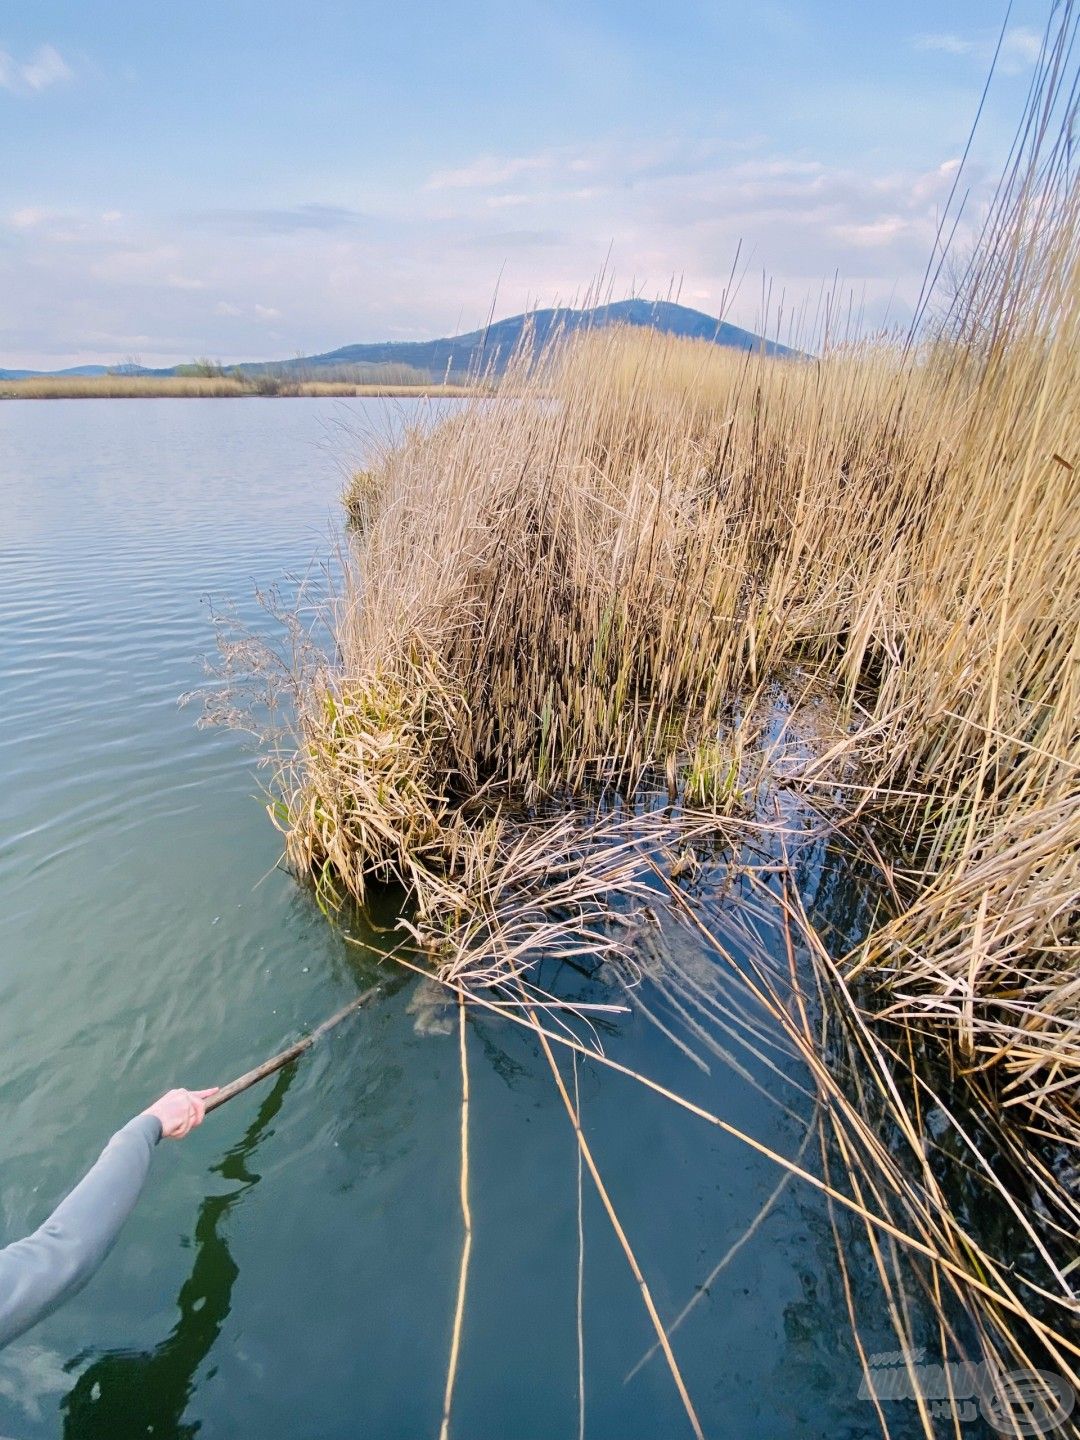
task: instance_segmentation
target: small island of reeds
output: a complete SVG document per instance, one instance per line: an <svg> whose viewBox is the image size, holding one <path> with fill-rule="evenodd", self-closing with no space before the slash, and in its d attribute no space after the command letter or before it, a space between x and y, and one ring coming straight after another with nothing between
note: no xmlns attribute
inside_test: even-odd
<svg viewBox="0 0 1080 1440"><path fill-rule="evenodd" d="M534 968L546 944L617 947L619 897L663 899L692 917L693 885L718 837L729 859L748 838L759 859L739 861L740 885L770 899L790 957L790 993L771 997L777 1024L799 1036L846 1177L813 1181L866 1219L871 1254L885 1276L896 1247L923 1260L926 1293L951 1296L1005 1368L1051 1357L1054 1372L1076 1380L1076 1148L1080 1143L1080 728L1080 195L1068 167L1069 119L1057 144L1040 134L1008 177L954 294L917 337L819 345L816 355L786 359L613 329L519 355L505 388L409 435L351 486L344 584L334 609L334 653L304 676L298 692L298 747L282 772L274 813L292 862L331 913L388 881L405 887L413 906L406 926L435 976L464 1002L543 1005ZM827 934L801 900L794 830L781 791L858 859L877 899L857 938ZM989 1184L1024 1238L1025 1258L993 1247L944 1181L924 1129L927 1112L954 1135L959 1164ZM823 1014L835 1013L873 1079L874 1105L842 1083L827 1023L815 1031L798 955L808 956ZM894 1320L907 1345L900 1297Z"/></svg>

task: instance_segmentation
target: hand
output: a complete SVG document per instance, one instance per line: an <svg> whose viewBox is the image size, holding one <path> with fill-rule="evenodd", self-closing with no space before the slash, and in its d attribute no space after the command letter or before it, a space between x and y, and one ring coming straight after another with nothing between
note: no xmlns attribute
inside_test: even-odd
<svg viewBox="0 0 1080 1440"><path fill-rule="evenodd" d="M194 1128L202 1123L205 1115L205 1100L216 1092L218 1086L206 1089L190 1091L182 1088L170 1090L142 1113L154 1115L160 1121L163 1138L176 1139L183 1138Z"/></svg>

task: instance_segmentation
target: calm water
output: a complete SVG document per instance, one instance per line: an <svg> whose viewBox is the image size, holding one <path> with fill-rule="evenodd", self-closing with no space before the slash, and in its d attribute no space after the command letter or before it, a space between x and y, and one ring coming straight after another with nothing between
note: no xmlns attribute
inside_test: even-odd
<svg viewBox="0 0 1080 1440"><path fill-rule="evenodd" d="M232 597L251 624L263 624L252 590L302 572L330 550L343 462L418 412L413 401L9 401L0 406L0 917L0 1237L13 1238L39 1223L121 1123L170 1085L222 1083L320 1019L373 979L374 962L344 944L277 862L280 844L264 813L251 752L237 734L200 730L177 697L199 684L213 640L206 597ZM185 1143L159 1146L147 1191L107 1265L73 1302L0 1356L0 1436L436 1437L438 1430L460 1250L457 1038L432 1024L413 987L392 976L385 994L315 1055L217 1113ZM452 1434L467 1440L547 1440L578 1435L576 1148L546 1065L524 1031L480 1017L470 1023L474 1248ZM823 1201L795 1181L675 1334L674 1350L710 1437L877 1435L872 1405L856 1398L860 1378ZM780 1177L772 1164L615 1074L583 1065L580 1104L598 1161L664 1318L673 1319L753 1219ZM632 1278L586 1175L583 1208L586 1431L595 1440L637 1440L690 1433L662 1357L623 1379L654 1338ZM786 1155L798 1150L806 1101L774 1072L743 1057L744 1077L711 1056L708 1075L638 1012L617 1018L604 1036L607 1053L709 1106ZM869 1254L854 1250L856 1283L874 1308ZM893 1403L895 1434L915 1433L913 1406ZM779 1053L779 1071L798 1080L798 1065ZM894 1347L886 1326L866 1346Z"/></svg>

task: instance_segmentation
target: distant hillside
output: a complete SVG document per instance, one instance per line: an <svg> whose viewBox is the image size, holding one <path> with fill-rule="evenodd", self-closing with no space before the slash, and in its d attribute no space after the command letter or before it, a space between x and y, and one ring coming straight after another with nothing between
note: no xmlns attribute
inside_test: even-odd
<svg viewBox="0 0 1080 1440"><path fill-rule="evenodd" d="M0 368L0 380L15 380L39 377L45 375L61 377L99 376L109 373L108 367L101 365L85 365L52 372L45 372L22 369L6 369Z"/></svg>
<svg viewBox="0 0 1080 1440"><path fill-rule="evenodd" d="M225 374L241 370L248 374L333 370L342 374L372 366L403 366L439 381L449 372L456 380L477 369L502 370L530 326L536 344L543 347L553 334L566 334L618 324L653 328L668 334L699 339L745 351L760 348L772 356L792 356L798 352L696 310L670 302L633 299L582 310L557 308L534 311L500 320L481 330L428 341L391 341L351 344L328 352L282 361L256 361L225 367ZM91 375L108 373L105 366L83 366L56 372L0 370L0 379L28 378L48 373L60 375ZM122 366L121 373L163 376L178 374L190 367L151 370Z"/></svg>
<svg viewBox="0 0 1080 1440"><path fill-rule="evenodd" d="M379 342L351 345L283 364L289 368L300 366L316 368L395 363L428 372L439 379L449 370L454 375L489 366L500 372L521 341L527 325L531 328L536 343L541 346L555 333L563 334L618 324L654 328L668 334L701 339L744 351L762 347L770 355L793 355L795 351L688 307L662 301L628 300L584 310L561 308L540 310L493 322L489 327L452 337L420 342ZM244 364L245 371L259 367Z"/></svg>

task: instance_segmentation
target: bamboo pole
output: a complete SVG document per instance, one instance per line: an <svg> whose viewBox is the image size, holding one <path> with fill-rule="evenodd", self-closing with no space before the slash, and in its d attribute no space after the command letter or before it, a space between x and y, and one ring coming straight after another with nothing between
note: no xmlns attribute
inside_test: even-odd
<svg viewBox="0 0 1080 1440"><path fill-rule="evenodd" d="M209 1113L308 1051L328 1032L361 1007L378 992L380 986L372 986L325 1020L309 1034L222 1087L206 1101L205 1110Z"/></svg>

